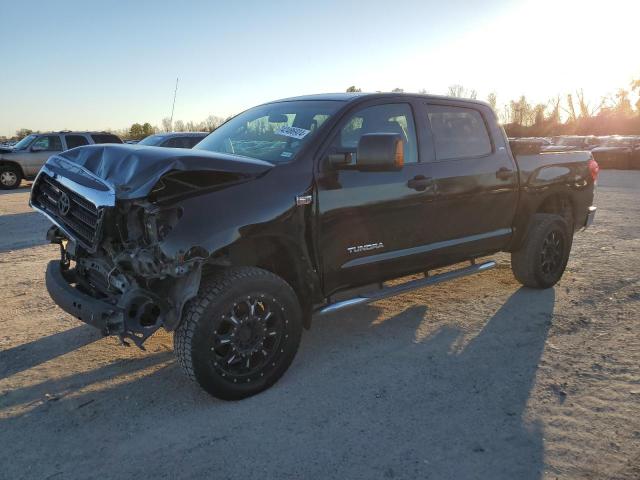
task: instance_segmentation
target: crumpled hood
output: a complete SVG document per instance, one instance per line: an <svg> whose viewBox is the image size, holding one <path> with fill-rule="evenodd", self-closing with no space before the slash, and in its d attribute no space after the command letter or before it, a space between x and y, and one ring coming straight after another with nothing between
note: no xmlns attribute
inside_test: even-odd
<svg viewBox="0 0 640 480"><path fill-rule="evenodd" d="M197 150L155 147L121 144L100 144L81 147L69 150L53 156L47 161L46 167L64 176L64 170L71 170L66 161L79 166L102 180L114 190L117 199L128 200L147 196L162 176L173 171L201 171L245 174L249 176L257 176L272 168L273 164L263 161L233 155Z"/></svg>

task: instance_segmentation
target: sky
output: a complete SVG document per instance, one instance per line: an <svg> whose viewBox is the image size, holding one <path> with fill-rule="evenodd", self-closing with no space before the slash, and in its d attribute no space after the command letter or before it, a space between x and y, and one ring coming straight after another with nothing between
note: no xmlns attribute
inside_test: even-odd
<svg viewBox="0 0 640 480"><path fill-rule="evenodd" d="M396 87L445 95L448 85L459 84L477 91L480 99L495 91L499 104L524 94L533 103L582 89L593 104L640 77L640 0L404 0L244 1L74 0L14 2L0 0L2 35L0 46L0 135L12 136L19 127L39 130L82 129L122 129L138 121L160 126L162 118L170 115L176 76L179 80L174 119L200 121L212 114L225 117L266 101L303 94L343 91L352 84L366 91L388 91Z"/></svg>

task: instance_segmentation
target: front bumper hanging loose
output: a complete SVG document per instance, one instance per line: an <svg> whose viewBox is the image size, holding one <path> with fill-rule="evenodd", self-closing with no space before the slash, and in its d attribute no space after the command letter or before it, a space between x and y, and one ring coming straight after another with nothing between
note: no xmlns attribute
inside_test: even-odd
<svg viewBox="0 0 640 480"><path fill-rule="evenodd" d="M98 329L105 335L118 334L124 331L124 313L122 308L99 299L94 298L84 293L72 285L74 283L75 269L65 269L59 260L49 261L46 271L46 287L51 297L58 306L68 313L82 321Z"/></svg>

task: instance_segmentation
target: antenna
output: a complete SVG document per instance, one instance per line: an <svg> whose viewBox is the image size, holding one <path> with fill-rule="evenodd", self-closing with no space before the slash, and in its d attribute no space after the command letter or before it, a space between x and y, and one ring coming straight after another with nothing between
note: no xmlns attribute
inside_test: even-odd
<svg viewBox="0 0 640 480"><path fill-rule="evenodd" d="M178 76L176 79L176 84L174 92L174 96L173 100L172 109L170 120L170 123L172 129L173 127L173 118L174 114L175 102L177 94L178 84Z"/></svg>

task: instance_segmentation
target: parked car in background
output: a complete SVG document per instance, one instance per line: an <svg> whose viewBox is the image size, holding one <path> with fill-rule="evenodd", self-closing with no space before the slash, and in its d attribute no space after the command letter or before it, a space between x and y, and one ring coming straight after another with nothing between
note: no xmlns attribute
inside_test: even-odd
<svg viewBox="0 0 640 480"><path fill-rule="evenodd" d="M623 170L632 169L640 169L640 137L622 136L611 136L603 138L602 143L599 147L593 149L592 153L601 168L610 169L619 169Z"/></svg>
<svg viewBox="0 0 640 480"><path fill-rule="evenodd" d="M63 131L38 134L31 134L21 140L12 147L8 148L0 148L0 189L13 189L18 187L23 179L33 179L50 156L58 152L86 145L112 143L123 144L122 140L115 135L107 132L80 132Z"/></svg>
<svg viewBox="0 0 640 480"><path fill-rule="evenodd" d="M553 144L542 147L542 151L547 152L581 151L589 151L598 146L599 142L598 138L594 136L563 136L559 137L554 137Z"/></svg>
<svg viewBox="0 0 640 480"><path fill-rule="evenodd" d="M544 137L519 137L515 138L510 138L509 141L512 142L523 142L529 144L533 144L541 146L539 147L544 147L551 146L552 142L548 139Z"/></svg>
<svg viewBox="0 0 640 480"><path fill-rule="evenodd" d="M137 143L139 145L153 146L175 148L192 148L210 133L206 132L169 132L166 133L150 135Z"/></svg>

